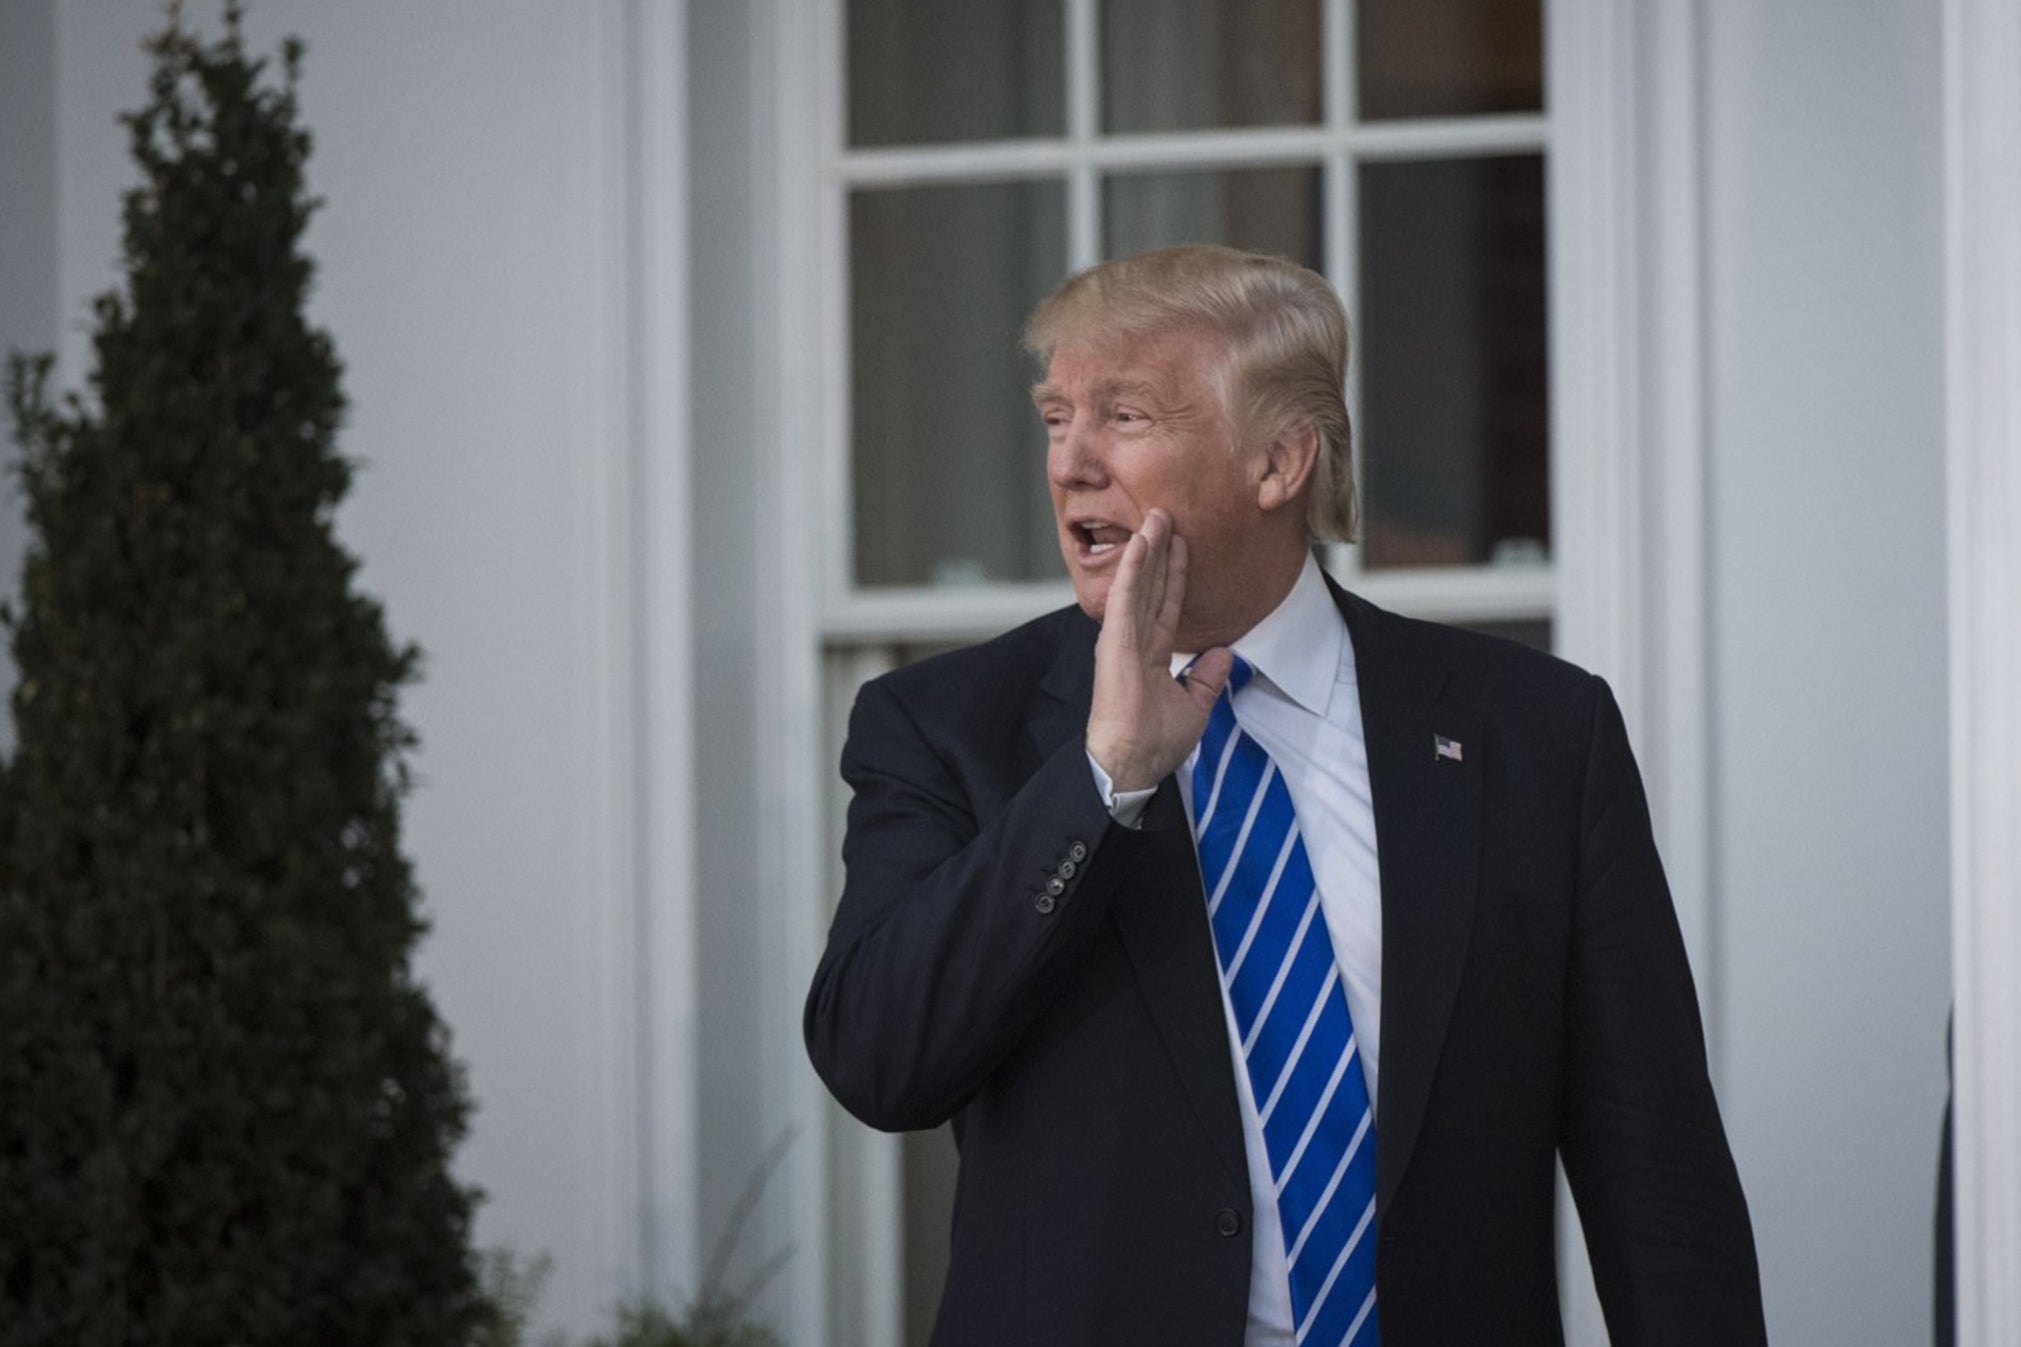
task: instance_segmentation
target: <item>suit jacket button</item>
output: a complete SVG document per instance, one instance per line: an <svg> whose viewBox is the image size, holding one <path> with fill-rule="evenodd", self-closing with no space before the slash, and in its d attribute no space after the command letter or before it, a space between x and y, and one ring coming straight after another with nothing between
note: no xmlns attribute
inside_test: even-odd
<svg viewBox="0 0 2021 1347"><path fill-rule="evenodd" d="M1057 903L1055 896L1050 893L1040 893L1035 899L1035 908L1041 914L1050 914L1055 910Z"/></svg>
<svg viewBox="0 0 2021 1347"><path fill-rule="evenodd" d="M1233 1237L1239 1234L1242 1228L1242 1221L1238 1212L1231 1208L1223 1208L1216 1212L1216 1230L1224 1237Z"/></svg>
<svg viewBox="0 0 2021 1347"><path fill-rule="evenodd" d="M1088 849L1083 842L1076 840L1072 844L1068 852L1069 859L1076 863L1083 861L1087 858Z"/></svg>
<svg viewBox="0 0 2021 1347"><path fill-rule="evenodd" d="M1063 879L1069 879L1077 872L1077 863L1070 858L1061 862L1057 871L1058 876Z"/></svg>
<svg viewBox="0 0 2021 1347"><path fill-rule="evenodd" d="M1047 880L1045 887L1048 894L1056 897L1064 892L1065 886L1065 880L1056 875Z"/></svg>

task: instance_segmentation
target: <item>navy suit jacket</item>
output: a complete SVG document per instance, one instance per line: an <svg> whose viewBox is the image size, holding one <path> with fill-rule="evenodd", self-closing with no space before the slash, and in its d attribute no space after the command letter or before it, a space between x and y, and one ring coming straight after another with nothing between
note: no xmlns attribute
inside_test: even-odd
<svg viewBox="0 0 2021 1347"><path fill-rule="evenodd" d="M1231 1055L1195 854L1175 781L1166 779L1136 831L1112 822L1092 781L1084 748L1097 624L1067 608L979 646L921 662L866 684L851 718L842 771L854 791L844 848L847 882L805 1010L805 1037L814 1066L842 1105L871 1126L898 1131L953 1122L961 1169L936 1344L1241 1345L1248 1301L1251 1201ZM1509 641L1397 617L1335 588L1355 648L1378 844L1383 921L1377 1247L1379 1313L1384 1346L1560 1343L1554 1240L1554 1159L1563 1155L1616 1346L1742 1347L1765 1340L1750 1222L1710 1087L1693 984L1620 715L1603 681ZM1435 736L1463 745L1458 763L1434 753Z"/></svg>

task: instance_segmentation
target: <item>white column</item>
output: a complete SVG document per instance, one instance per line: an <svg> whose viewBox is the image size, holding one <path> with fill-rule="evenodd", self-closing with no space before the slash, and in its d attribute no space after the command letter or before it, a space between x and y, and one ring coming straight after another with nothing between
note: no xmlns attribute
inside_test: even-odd
<svg viewBox="0 0 2021 1347"><path fill-rule="evenodd" d="M1951 721L1951 820L1953 963L1956 1004L1955 1170L1958 1342L1976 1347L2021 1345L2021 1113L2021 228L2021 13L2007 0L1947 0L1944 16L1948 531Z"/></svg>
<svg viewBox="0 0 2021 1347"><path fill-rule="evenodd" d="M606 64L618 96L607 104L615 119L607 140L618 160L609 167L612 274L613 370L626 453L611 514L624 569L609 588L628 605L615 624L627 634L629 757L630 922L622 934L631 980L629 1077L637 1275L641 1291L675 1307L697 1291L703 1236L696 1219L700 1157L694 1065L698 1052L695 838L694 613L691 544L686 4L623 0L606 18Z"/></svg>
<svg viewBox="0 0 2021 1347"><path fill-rule="evenodd" d="M1559 652L1607 677L1617 690L1647 782L1672 889L1708 1016L1715 1005L1716 932L1708 879L1710 836L1704 647L1704 475L1698 15L1696 3L1622 4L1612 0L1553 0L1547 34L1552 127L1550 178L1553 398L1553 522L1557 571L1556 642ZM1595 1347L1608 1341L1571 1206L1561 1191L1561 1275L1567 1337L1574 1347Z"/></svg>
<svg viewBox="0 0 2021 1347"><path fill-rule="evenodd" d="M766 1115L793 1129L776 1181L780 1194L766 1228L794 1249L765 1300L769 1318L786 1342L823 1347L842 1335L831 1322L831 1281L848 1276L852 1251L833 1246L843 1234L831 1220L835 1195L849 1176L835 1177L825 1135L835 1108L808 1064L800 1030L800 1009L825 940L830 904L823 810L836 768L824 734L820 626L822 591L847 553L823 537L824 505L841 491L847 466L837 455L822 460L813 447L842 443L823 431L847 417L846 389L823 383L819 345L803 339L808 332L844 334L834 298L842 273L824 268L822 248L844 240L837 196L826 190L826 166L841 138L846 104L839 80L845 21L842 4L768 0L748 6L753 39L754 116L752 330L753 519L759 523L754 551L755 792L765 843L754 864L761 1003L767 1008L752 1037L762 1067L759 1097Z"/></svg>
<svg viewBox="0 0 2021 1347"><path fill-rule="evenodd" d="M1557 648L1613 681L1645 772L1679 913L1701 984L1710 972L1713 932L1705 881L1704 468L1699 93L1700 68L1696 4L1622 5L1610 0L1555 0L1549 34L1553 130L1550 199L1554 387L1553 514L1558 575Z"/></svg>

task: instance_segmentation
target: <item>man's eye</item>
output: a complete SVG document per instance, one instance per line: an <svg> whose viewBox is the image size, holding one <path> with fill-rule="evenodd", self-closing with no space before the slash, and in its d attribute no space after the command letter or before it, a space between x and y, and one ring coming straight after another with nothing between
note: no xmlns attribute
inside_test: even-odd
<svg viewBox="0 0 2021 1347"><path fill-rule="evenodd" d="M1120 423L1129 425L1140 424L1148 421L1148 417L1136 411L1125 409L1118 409L1113 414L1113 419Z"/></svg>

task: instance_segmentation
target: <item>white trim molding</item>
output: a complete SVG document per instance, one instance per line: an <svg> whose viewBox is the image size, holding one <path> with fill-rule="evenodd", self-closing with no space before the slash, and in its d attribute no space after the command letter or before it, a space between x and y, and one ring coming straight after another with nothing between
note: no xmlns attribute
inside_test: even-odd
<svg viewBox="0 0 2021 1347"><path fill-rule="evenodd" d="M1542 152L1549 136L1546 118L1533 114L1501 115L1337 126L1328 125L974 142L848 151L838 162L838 177L858 187L1011 180L1043 175L1281 164L1315 164L1343 152L1362 162L1389 159L1426 159ZM1073 61L1077 73L1085 62Z"/></svg>
<svg viewBox="0 0 2021 1347"><path fill-rule="evenodd" d="M2008 0L1947 0L1944 9L1946 396L1951 763L1952 940L1956 1013L1954 1127L1958 1342L1972 1347L2021 1345L2021 1131L2021 231L2021 82L2021 11Z"/></svg>
<svg viewBox="0 0 2021 1347"><path fill-rule="evenodd" d="M1554 551L1557 567L1557 650L1613 682L1643 765L1674 898L1699 981L1716 1076L1719 1072L1717 927L1710 883L1712 852L1705 646L1704 396L1699 5L1693 0L1552 0L1546 42L1553 135L1549 171ZM1573 1212L1562 1205L1560 1258L1567 1338L1574 1347L1595 1347L1608 1341Z"/></svg>
<svg viewBox="0 0 2021 1347"><path fill-rule="evenodd" d="M1613 681L1644 767L1675 900L1702 985L1716 968L1716 929L1707 880L1710 843L1705 654L1705 471L1699 22L1697 3L1555 0L1548 43L1555 138L1550 165L1552 360L1555 368L1553 514L1558 650Z"/></svg>
<svg viewBox="0 0 2021 1347"><path fill-rule="evenodd" d="M1061 580L968 586L861 589L831 598L822 621L823 636L831 643L934 644L985 640L1075 600L1070 582ZM1356 570L1330 562L1328 567L1359 595L1378 605L1418 617L1452 623L1519 622L1551 611L1556 578L1549 566L1468 567Z"/></svg>
<svg viewBox="0 0 2021 1347"><path fill-rule="evenodd" d="M1559 562L1557 618L1560 650L1613 680L1643 756L1656 768L1651 786L1668 857L1680 844L1702 851L1701 834L1678 839L1686 796L1702 795L1703 783L1673 778L1668 763L1703 765L1704 387L1697 4L1618 4L1610 0L1557 0L1551 12L1551 86L1559 137L1551 165L1551 263L1555 282L1551 356L1559 372L1554 427L1554 549ZM1710 935L1704 911L1681 911L1696 949Z"/></svg>

